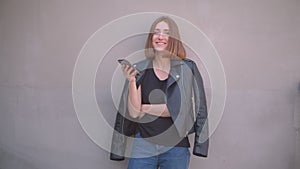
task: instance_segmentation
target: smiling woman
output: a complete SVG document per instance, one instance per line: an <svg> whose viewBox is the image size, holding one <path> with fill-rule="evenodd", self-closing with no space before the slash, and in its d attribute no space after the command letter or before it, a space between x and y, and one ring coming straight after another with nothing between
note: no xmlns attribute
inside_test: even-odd
<svg viewBox="0 0 300 169"><path fill-rule="evenodd" d="M164 48L162 49L168 51L173 54L173 55L182 59L186 58L186 53L181 41L180 42L180 37L178 27L174 20L168 17L163 16L154 21L150 29L150 33L149 33L145 48L146 50L145 55L146 53L146 57L155 57L155 53L153 52L161 51L158 44L161 43L168 43L166 44L162 44ZM157 50L152 50L155 49Z"/></svg>
<svg viewBox="0 0 300 169"><path fill-rule="evenodd" d="M169 34L169 27L167 23L163 21L157 24L154 31L152 39L152 44L156 51L161 51L165 50L168 44Z"/></svg>
<svg viewBox="0 0 300 169"><path fill-rule="evenodd" d="M206 100L202 78L196 65L192 60L186 59L186 54L185 49L180 40L179 31L175 22L169 17L163 16L154 21L150 29L145 48L146 59L135 64L135 68L123 64L122 69L126 80L120 105L115 124L115 132L129 136L131 135L135 137L130 158L128 165L128 169L134 169L138 168L149 169L158 169L187 169L189 166L190 156L188 134L195 132L195 140L193 154L198 156L207 157L208 149L208 129ZM122 156L125 144L124 139L119 137L117 133L113 136L111 160L124 160ZM200 135L206 140L200 139ZM192 108L195 104L195 110Z"/></svg>

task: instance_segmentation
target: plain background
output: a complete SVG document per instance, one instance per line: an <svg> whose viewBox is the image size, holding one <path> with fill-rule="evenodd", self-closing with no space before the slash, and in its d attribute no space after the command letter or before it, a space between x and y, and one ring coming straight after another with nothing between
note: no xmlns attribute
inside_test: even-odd
<svg viewBox="0 0 300 169"><path fill-rule="evenodd" d="M218 168L229 169L295 169L300 167L300 138L299 134L300 110L300 94L298 87L300 80L300 0L196 0L148 1L134 0L130 1L62 0L0 0L0 7L0 169L114 169L125 168L127 161L121 162L114 162L109 160L109 153L103 150L92 141L81 128L75 113L72 100L72 75L75 62L80 50L88 38L102 26L113 20L126 15L139 12L164 12L182 17L190 21L206 33L218 51L225 69L227 85L227 99L223 117L217 129L211 137L209 156L206 160L192 155L190 169L214 169ZM98 100L107 111L111 110L110 89L106 84L99 82L97 88L97 94L106 94L107 98ZM143 46L145 37L132 38L131 44ZM116 68L117 62L108 64L106 68ZM125 47L120 47L120 53L131 51ZM107 117L110 123L112 119L112 115Z"/></svg>

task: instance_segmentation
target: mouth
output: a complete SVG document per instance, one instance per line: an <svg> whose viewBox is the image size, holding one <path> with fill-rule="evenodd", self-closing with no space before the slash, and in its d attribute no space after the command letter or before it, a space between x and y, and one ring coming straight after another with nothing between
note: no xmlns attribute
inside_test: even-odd
<svg viewBox="0 0 300 169"><path fill-rule="evenodd" d="M168 43L164 42L154 42L158 45L166 45Z"/></svg>
<svg viewBox="0 0 300 169"><path fill-rule="evenodd" d="M154 41L154 43L153 44L155 49L159 51L161 50L165 50L166 49L168 44L167 41Z"/></svg>

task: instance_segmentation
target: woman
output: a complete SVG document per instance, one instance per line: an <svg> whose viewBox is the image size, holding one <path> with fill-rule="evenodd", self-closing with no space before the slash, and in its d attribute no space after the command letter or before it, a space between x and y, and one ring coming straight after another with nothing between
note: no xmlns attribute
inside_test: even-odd
<svg viewBox="0 0 300 169"><path fill-rule="evenodd" d="M207 157L208 149L208 129L206 100L201 76L196 65L192 60L186 59L186 52L180 40L179 31L175 22L169 17L164 16L155 20L151 27L146 44L145 51L146 59L136 64L132 67L127 65L122 66L123 73L127 79L123 91L115 124L115 131L113 136L111 160L123 160L126 143L126 136L133 136L135 137L128 165L128 169L140 168L147 169L160 167L162 169L187 169L189 165L190 155L189 150L190 144L187 135L191 133L195 132L195 138L193 154L198 156Z"/></svg>

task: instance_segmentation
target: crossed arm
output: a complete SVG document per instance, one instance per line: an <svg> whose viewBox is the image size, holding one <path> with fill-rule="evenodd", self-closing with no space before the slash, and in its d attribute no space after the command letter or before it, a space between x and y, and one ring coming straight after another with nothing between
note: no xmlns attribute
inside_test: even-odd
<svg viewBox="0 0 300 169"><path fill-rule="evenodd" d="M139 118L144 117L145 113L157 116L166 117L170 117L170 114L166 105L167 104L142 104L141 97L141 87L140 85L137 89L135 74L136 76L136 71L132 70L134 69L125 65L122 67L126 78L127 78L129 82L128 101L128 108L130 116L134 118Z"/></svg>
<svg viewBox="0 0 300 169"><path fill-rule="evenodd" d="M137 89L136 85L136 81L134 80L130 81L129 82L128 101L128 108L130 116L134 118L140 118L144 116L145 114L145 113L157 116L166 117L170 117L170 114L166 105L167 104L141 104L141 87L140 85Z"/></svg>

